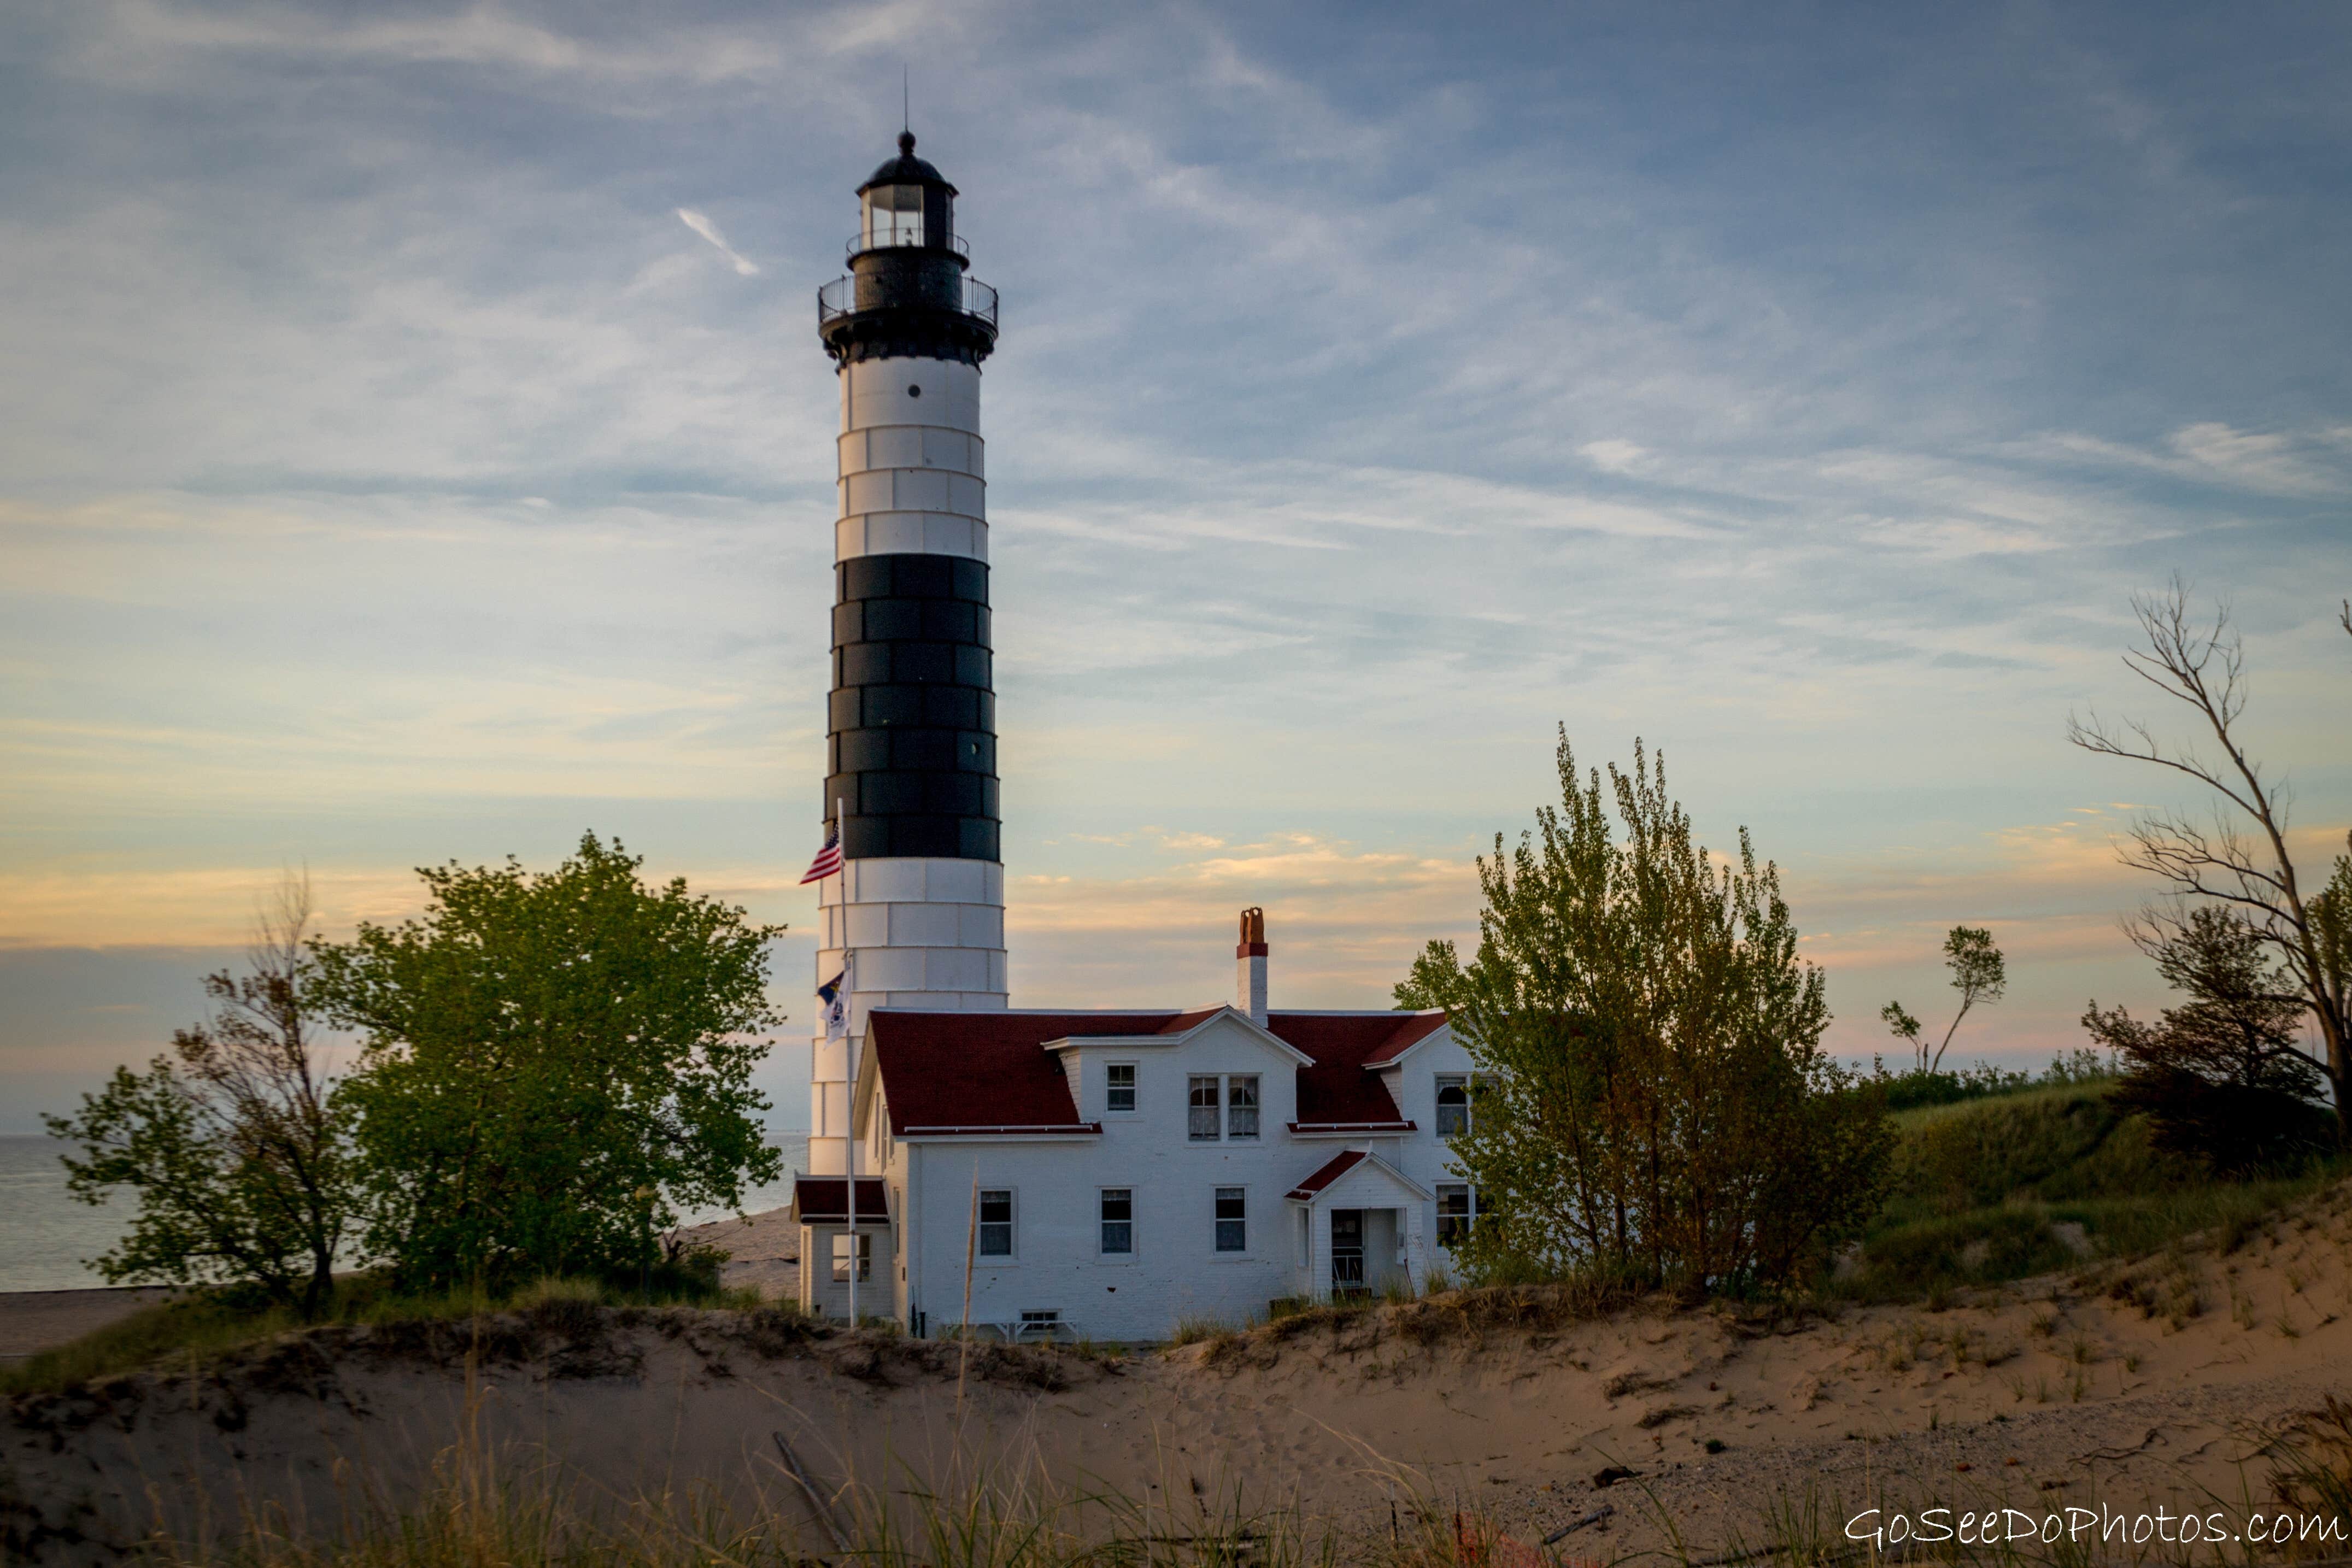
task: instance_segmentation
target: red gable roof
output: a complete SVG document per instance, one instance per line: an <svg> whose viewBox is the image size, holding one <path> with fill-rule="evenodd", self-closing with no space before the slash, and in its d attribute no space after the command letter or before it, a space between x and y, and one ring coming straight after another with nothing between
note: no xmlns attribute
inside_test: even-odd
<svg viewBox="0 0 2352 1568"><path fill-rule="evenodd" d="M847 1177L801 1176L796 1180L793 1208L801 1223L846 1221ZM882 1178L860 1176L857 1180L858 1218L861 1225L869 1219L880 1222L887 1218L887 1200Z"/></svg>
<svg viewBox="0 0 2352 1568"><path fill-rule="evenodd" d="M1298 1124L1399 1125L1402 1114L1385 1087L1365 1068L1379 1065L1444 1026L1444 1013L1269 1013L1268 1030L1316 1061L1298 1073Z"/></svg>
<svg viewBox="0 0 2352 1568"><path fill-rule="evenodd" d="M1309 1199L1370 1156L1364 1151L1348 1150L1335 1156L1305 1179L1286 1195L1291 1199Z"/></svg>
<svg viewBox="0 0 2352 1568"><path fill-rule="evenodd" d="M1050 1134L1093 1132L1097 1124L1080 1122L1061 1063L1043 1046L1070 1037L1162 1036L1184 1033L1214 1016L1214 1009L1163 1012L922 1012L879 1009L868 1018L868 1040L887 1094L893 1136L964 1130ZM1269 1015L1268 1030L1314 1061L1297 1072L1299 1125L1403 1127L1395 1103L1367 1067L1392 1058L1444 1025L1443 1013L1276 1013Z"/></svg>

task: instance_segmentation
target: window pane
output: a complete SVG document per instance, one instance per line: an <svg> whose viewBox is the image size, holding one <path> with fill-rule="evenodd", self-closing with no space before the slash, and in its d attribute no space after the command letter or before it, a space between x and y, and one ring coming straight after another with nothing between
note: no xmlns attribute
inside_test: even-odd
<svg viewBox="0 0 2352 1568"><path fill-rule="evenodd" d="M1468 1131L1469 1102L1465 1080L1459 1076L1441 1076L1436 1079L1436 1134L1447 1138Z"/></svg>
<svg viewBox="0 0 2352 1568"><path fill-rule="evenodd" d="M849 1276L848 1267L850 1237L845 1232L832 1237L832 1278L836 1282L847 1282ZM860 1281L870 1280L872 1266L872 1235L862 1233L857 1236L858 1276Z"/></svg>
<svg viewBox="0 0 2352 1568"><path fill-rule="evenodd" d="M1133 1249L1132 1223L1132 1189L1103 1189L1100 1196L1100 1250L1107 1255L1131 1255Z"/></svg>
<svg viewBox="0 0 2352 1568"><path fill-rule="evenodd" d="M1115 1112L1130 1112L1136 1109L1135 1067L1131 1064L1112 1064L1108 1069L1108 1109Z"/></svg>
<svg viewBox="0 0 2352 1568"><path fill-rule="evenodd" d="M1013 1255L1013 1195L1011 1189L983 1189L980 1195L980 1221L977 1239L977 1253L983 1257L1009 1257Z"/></svg>
<svg viewBox="0 0 2352 1568"><path fill-rule="evenodd" d="M1457 1246L1467 1235L1470 1218L1469 1188L1465 1184L1442 1184L1437 1187L1438 1239L1441 1245L1450 1249Z"/></svg>
<svg viewBox="0 0 2352 1568"><path fill-rule="evenodd" d="M1245 1190L1238 1187L1220 1187L1215 1189L1215 1250L1222 1252L1242 1251L1246 1249Z"/></svg>
<svg viewBox="0 0 2352 1568"><path fill-rule="evenodd" d="M1259 1134L1259 1079L1252 1076L1231 1078L1228 1087L1228 1135L1236 1138L1255 1138Z"/></svg>
<svg viewBox="0 0 2352 1568"><path fill-rule="evenodd" d="M1189 1137L1193 1140L1215 1141L1218 1135L1219 1080L1213 1076L1194 1076L1190 1079Z"/></svg>

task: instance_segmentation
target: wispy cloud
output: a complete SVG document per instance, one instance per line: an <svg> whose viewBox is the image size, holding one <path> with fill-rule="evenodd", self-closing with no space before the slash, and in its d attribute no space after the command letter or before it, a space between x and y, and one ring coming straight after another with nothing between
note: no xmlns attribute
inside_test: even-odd
<svg viewBox="0 0 2352 1568"><path fill-rule="evenodd" d="M688 227L709 244L727 258L738 275L746 277L758 276L761 270L757 265L742 256L730 246L714 222L699 211L682 207L676 210L678 217Z"/></svg>

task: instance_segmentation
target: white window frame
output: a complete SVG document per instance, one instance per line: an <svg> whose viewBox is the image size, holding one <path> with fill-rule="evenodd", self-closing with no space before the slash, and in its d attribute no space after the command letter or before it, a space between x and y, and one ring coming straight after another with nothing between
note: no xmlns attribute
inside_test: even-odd
<svg viewBox="0 0 2352 1568"><path fill-rule="evenodd" d="M1437 1240L1440 1247L1449 1251L1454 1250L1456 1244L1445 1239L1446 1223L1449 1218L1445 1211L1445 1200L1450 1192L1463 1193L1464 1209L1459 1217L1465 1231L1474 1228L1479 1217L1475 1184L1463 1182L1440 1182L1435 1188L1437 1232Z"/></svg>
<svg viewBox="0 0 2352 1568"><path fill-rule="evenodd" d="M1226 1141L1256 1142L1262 1136L1264 1103L1263 1082L1260 1074L1254 1073L1237 1073L1224 1075L1224 1116L1223 1129ZM1251 1115L1253 1130L1245 1134L1235 1131L1236 1109L1234 1089L1237 1084L1248 1084L1252 1103L1246 1109Z"/></svg>
<svg viewBox="0 0 2352 1568"><path fill-rule="evenodd" d="M857 1261L856 1275L859 1282L869 1282L872 1278L872 1232L862 1228L854 1233L857 1244L854 1249L846 1245L853 1233L845 1228L832 1233L829 1249L829 1273L833 1283L847 1284L849 1278L848 1258L855 1256Z"/></svg>
<svg viewBox="0 0 2352 1568"><path fill-rule="evenodd" d="M1264 1074L1254 1072L1218 1073L1200 1072L1186 1075L1187 1142L1193 1145L1256 1144L1263 1142L1266 1103ZM1233 1090L1235 1083L1252 1084L1255 1104L1246 1108L1255 1115L1257 1131L1247 1134L1234 1133ZM1214 1104L1196 1105L1193 1101L1200 1085L1206 1083L1213 1087ZM1195 1114L1205 1114L1213 1118L1214 1132L1206 1134L1195 1131Z"/></svg>
<svg viewBox="0 0 2352 1568"><path fill-rule="evenodd" d="M1211 1144L1223 1142L1223 1079L1222 1075L1213 1073L1194 1073L1187 1075L1187 1142L1193 1144ZM1203 1084L1209 1085L1212 1102L1204 1106L1196 1102ZM1204 1134L1198 1130L1198 1121L1204 1111L1208 1116L1209 1131Z"/></svg>
<svg viewBox="0 0 2352 1568"><path fill-rule="evenodd" d="M1248 1204L1246 1185L1213 1186L1212 1218L1212 1256L1220 1259L1235 1259L1250 1257ZM1219 1228L1229 1222L1241 1225L1241 1247L1230 1249L1222 1247ZM1242 1208L1241 1216L1230 1221L1216 1211L1228 1194L1236 1195Z"/></svg>
<svg viewBox="0 0 2352 1568"><path fill-rule="evenodd" d="M1136 1197L1138 1189L1131 1186L1105 1186L1097 1188L1097 1234L1098 1257L1107 1261L1124 1262L1133 1261L1138 1255L1138 1240L1136 1231ZM1128 1246L1124 1251L1112 1251L1105 1246L1104 1227L1119 1222L1106 1218L1102 1210L1111 1193L1123 1193L1127 1195L1128 1216L1126 1219Z"/></svg>
<svg viewBox="0 0 2352 1568"><path fill-rule="evenodd" d="M1470 1073L1441 1073L1433 1076L1433 1128L1436 1137L1443 1139L1466 1134L1472 1128L1475 1111L1474 1079ZM1440 1098L1448 1087L1458 1087L1463 1092L1462 1124L1458 1129L1448 1131L1445 1126L1445 1113L1448 1109Z"/></svg>
<svg viewBox="0 0 2352 1568"><path fill-rule="evenodd" d="M1129 1115L1137 1113L1139 1108L1139 1077L1137 1062L1106 1062L1106 1115ZM1113 1082L1112 1075L1121 1071L1129 1074L1129 1081L1125 1087L1129 1094L1129 1103L1123 1108L1112 1103L1114 1097L1121 1086Z"/></svg>
<svg viewBox="0 0 2352 1568"><path fill-rule="evenodd" d="M1009 1186L996 1188L982 1187L979 1191L981 1208L983 1215L989 1199L1001 1193L1006 1200L1007 1218L1003 1221L992 1221L982 1218L977 1223L974 1243L975 1260L991 1264L1010 1263L1019 1257L1018 1234L1019 1202L1017 1188ZM1008 1250L1002 1253L991 1253L984 1249L986 1233L991 1226L1000 1224L1005 1228Z"/></svg>

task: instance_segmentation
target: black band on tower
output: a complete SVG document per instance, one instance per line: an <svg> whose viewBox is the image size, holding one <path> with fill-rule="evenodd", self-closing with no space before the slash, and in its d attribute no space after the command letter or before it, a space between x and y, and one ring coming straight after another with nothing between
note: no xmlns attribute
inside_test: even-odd
<svg viewBox="0 0 2352 1568"><path fill-rule="evenodd" d="M839 563L833 634L834 685L829 704L829 769L824 807L829 818L841 802L843 853L848 858L920 857L998 860L1000 831L987 565L961 557L898 554L856 557Z"/></svg>

